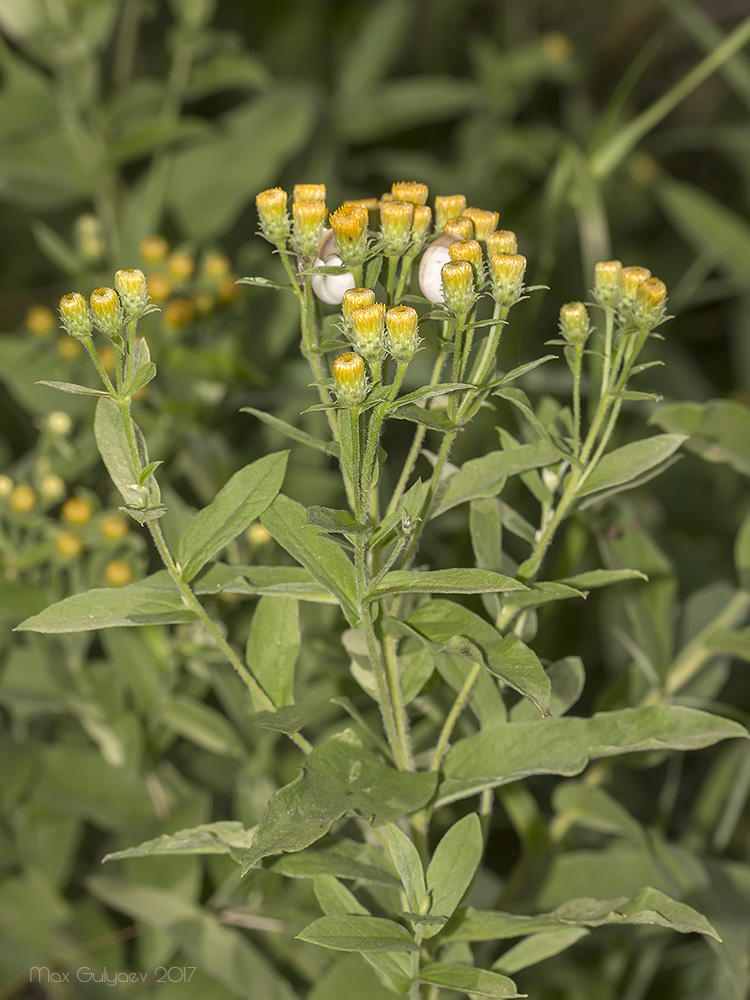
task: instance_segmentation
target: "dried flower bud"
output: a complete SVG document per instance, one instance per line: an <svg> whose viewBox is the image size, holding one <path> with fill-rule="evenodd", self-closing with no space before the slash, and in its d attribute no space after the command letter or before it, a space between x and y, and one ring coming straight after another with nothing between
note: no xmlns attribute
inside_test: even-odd
<svg viewBox="0 0 750 1000"><path fill-rule="evenodd" d="M59 304L60 317L64 328L69 335L79 340L89 339L92 332L92 317L86 300L80 293L74 292L62 297Z"/></svg>
<svg viewBox="0 0 750 1000"><path fill-rule="evenodd" d="M435 196L435 227L438 232L442 232L448 220L460 217L467 207L466 199L464 195L458 194L457 195L439 196Z"/></svg>
<svg viewBox="0 0 750 1000"><path fill-rule="evenodd" d="M309 202L320 202L324 203L326 199L326 188L325 184L296 184L293 189L293 201L298 203Z"/></svg>
<svg viewBox="0 0 750 1000"><path fill-rule="evenodd" d="M421 242L427 234L432 220L432 211L429 206L423 205L419 205L414 207L414 214L412 224L412 243L417 244Z"/></svg>
<svg viewBox="0 0 750 1000"><path fill-rule="evenodd" d="M528 260L523 255L515 254L495 254L490 259L490 270L492 282L492 295L499 304L508 308L515 304L522 295L523 287L523 281Z"/></svg>
<svg viewBox="0 0 750 1000"><path fill-rule="evenodd" d="M295 201L292 206L293 226L292 245L297 253L309 258L315 258L321 241L326 217L326 209L324 201L309 201Z"/></svg>
<svg viewBox="0 0 750 1000"><path fill-rule="evenodd" d="M620 290L620 276L622 269L622 263L618 260L602 261L595 264L594 297L599 304L604 307L616 308L619 302Z"/></svg>
<svg viewBox="0 0 750 1000"><path fill-rule="evenodd" d="M410 243L412 222L414 215L414 205L410 202L395 200L382 205L380 213L380 228L384 254L397 257L403 255Z"/></svg>
<svg viewBox="0 0 750 1000"><path fill-rule="evenodd" d="M474 224L470 218L461 216L463 217L449 218L444 224L442 228L444 233L455 237L462 240L467 239L472 239L474 236Z"/></svg>
<svg viewBox="0 0 750 1000"><path fill-rule="evenodd" d="M114 284L122 304L126 321L139 319L146 311L148 307L148 296L146 279L144 273L138 269L128 269L116 271Z"/></svg>
<svg viewBox="0 0 750 1000"><path fill-rule="evenodd" d="M477 281L481 280L482 266L482 249L480 243L476 240L460 240L451 244L449 248L449 253L452 260L466 260L472 265Z"/></svg>
<svg viewBox="0 0 750 1000"><path fill-rule="evenodd" d="M664 320L666 309L667 289L665 283L656 277L649 277L639 285L636 293L635 320L640 328L652 330Z"/></svg>
<svg viewBox="0 0 750 1000"><path fill-rule="evenodd" d="M383 358L385 351L385 318L386 306L380 302L355 310L352 314L352 342L356 350L366 360L372 364L378 364Z"/></svg>
<svg viewBox="0 0 750 1000"><path fill-rule="evenodd" d="M352 407L358 405L365 399L367 388L364 359L357 354L349 353L339 356L334 362L332 368L336 395L339 402L346 406Z"/></svg>
<svg viewBox="0 0 750 1000"><path fill-rule="evenodd" d="M462 215L471 219L474 224L474 235L476 239L485 242L487 238L497 227L499 220L499 215L497 212L470 207L465 209Z"/></svg>
<svg viewBox="0 0 750 1000"><path fill-rule="evenodd" d="M651 272L646 268L638 266L630 266L621 269L619 280L619 306L620 312L624 318L631 317L634 310L639 286L642 282L651 277Z"/></svg>
<svg viewBox="0 0 750 1000"><path fill-rule="evenodd" d="M488 258L495 254L516 254L518 247L517 238L515 232L506 230L499 230L491 233L487 238L486 243Z"/></svg>
<svg viewBox="0 0 750 1000"><path fill-rule="evenodd" d="M277 187L259 193L256 197L256 205L260 220L262 235L277 247L285 247L290 228L289 217L287 211L287 192Z"/></svg>
<svg viewBox="0 0 750 1000"><path fill-rule="evenodd" d="M344 292L342 300L342 313L348 336L352 329L352 315L354 311L373 305L375 302L375 294L373 290L369 288L351 288Z"/></svg>
<svg viewBox="0 0 750 1000"><path fill-rule="evenodd" d="M445 305L455 316L465 316L468 312L476 298L474 287L474 270L472 265L465 260L447 262L441 269L441 278Z"/></svg>
<svg viewBox="0 0 750 1000"><path fill-rule="evenodd" d="M368 211L361 206L353 206L349 207L341 206L330 217L331 225L335 235L338 252L342 262L348 267L358 267L363 263L367 252L367 236L369 216Z"/></svg>
<svg viewBox="0 0 750 1000"><path fill-rule="evenodd" d="M90 303L95 323L101 331L111 338L119 336L124 322L123 311L118 294L112 287L102 287L91 292Z"/></svg>
<svg viewBox="0 0 750 1000"><path fill-rule="evenodd" d="M388 337L388 350L392 357L399 362L409 362L417 351L421 342L418 333L418 315L415 309L409 306L401 305L387 310L385 320Z"/></svg>
<svg viewBox="0 0 750 1000"><path fill-rule="evenodd" d="M147 263L152 264L158 263L164 259L169 251L169 245L165 237L159 234L155 234L142 240L139 246L140 255Z"/></svg>
<svg viewBox="0 0 750 1000"><path fill-rule="evenodd" d="M561 308L559 318L561 335L571 346L582 346L586 341L590 333L590 326L588 313L585 305L579 301L564 304Z"/></svg>
<svg viewBox="0 0 750 1000"><path fill-rule="evenodd" d="M425 205L429 193L427 185L419 182L404 182L394 182L391 190L393 201L399 201L408 202L414 205Z"/></svg>

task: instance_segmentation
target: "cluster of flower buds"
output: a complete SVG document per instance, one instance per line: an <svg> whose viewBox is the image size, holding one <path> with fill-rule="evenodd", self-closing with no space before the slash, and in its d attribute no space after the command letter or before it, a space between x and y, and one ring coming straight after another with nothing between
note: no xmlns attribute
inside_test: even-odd
<svg viewBox="0 0 750 1000"><path fill-rule="evenodd" d="M595 266L594 296L597 302L604 307L616 310L622 326L653 330L664 320L666 313L667 290L664 282L653 276L647 268L639 266L623 267L619 260L599 262Z"/></svg>
<svg viewBox="0 0 750 1000"><path fill-rule="evenodd" d="M69 335L79 340L88 340L92 335L92 329L94 325L113 340L119 338L126 323L139 319L149 309L146 278L142 271L135 269L117 271L113 287L101 287L92 291L89 302L78 292L69 293L61 298L59 308L62 325Z"/></svg>

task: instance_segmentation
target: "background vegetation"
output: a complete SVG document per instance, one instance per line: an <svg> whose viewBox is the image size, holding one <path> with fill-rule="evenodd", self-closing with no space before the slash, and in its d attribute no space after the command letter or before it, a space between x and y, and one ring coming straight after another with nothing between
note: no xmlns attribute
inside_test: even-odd
<svg viewBox="0 0 750 1000"><path fill-rule="evenodd" d="M39 378L86 381L84 360L50 314L62 292L108 284L116 267L144 267L162 298L146 332L161 373L139 405L151 452L171 470L165 532L176 538L192 507L205 504L238 467L284 445L283 438L237 411L248 404L297 423L310 377L298 354L295 305L263 290L234 285L232 275L277 275L257 231L253 197L266 186L326 182L330 203L385 192L393 179L420 179L435 193L465 192L470 203L497 210L529 259L529 282L551 288L524 305L503 348L508 368L546 353L561 302L588 296L593 262L611 257L645 265L667 282L673 314L646 385L669 400L731 401L707 411L686 456L658 480L595 515L599 549L649 573L651 583L590 598L585 607L548 612L535 647L541 656L581 655L587 667L586 712L617 703L636 673L637 650L684 643L726 604L735 582L733 542L749 510L750 274L750 63L744 3L682 0L521 4L496 0L296 0L264 6L231 0L0 0L0 412L0 463L9 479L2 506L0 862L0 997L79 995L60 986L28 987L28 968L139 970L197 964L192 982L147 987L158 998L258 996L246 973L259 946L270 961L268 996L338 997L328 955L292 937L318 911L306 883L282 880L273 863L242 882L227 857L132 859L101 875L104 854L186 826L224 817L255 825L272 790L295 777L296 756L274 735L250 726L213 648L193 629L118 630L73 637L20 636L9 629L60 596L156 568L136 525L113 528L117 503L94 447L90 400L36 385ZM727 946L716 954L696 938L656 937L640 950L636 934L605 928L518 980L529 994L547 999L746 997L750 927L750 758L745 747L731 743L694 757L632 762L610 790L638 822L635 834L621 815L584 822L571 851L545 865L534 817L551 809L554 785L540 778L531 803L510 797L490 840L489 876L476 892L492 900L515 870L517 906L554 907L578 884L607 899L653 879L637 846L643 830L679 845L684 893L719 926ZM351 691L335 613L304 611L300 675L313 678L321 728L331 716L330 697ZM727 651L711 656L689 696L748 723L750 683ZM338 505L339 482L322 455L294 448L285 490L298 500ZM471 545L459 516L429 536L436 562L467 564ZM283 559L260 532L239 542L245 561ZM495 446L496 413L479 422L465 458ZM529 393L556 395L566 386L543 367L525 383ZM147 261L141 241L157 232L182 256ZM92 515L78 522L61 505L72 494L89 503ZM225 608L238 634L250 629L247 603ZM647 417L641 404L627 415L622 440ZM531 886L518 856L537 865ZM85 996L109 995L106 986L88 985ZM362 999L382 994L362 980Z"/></svg>

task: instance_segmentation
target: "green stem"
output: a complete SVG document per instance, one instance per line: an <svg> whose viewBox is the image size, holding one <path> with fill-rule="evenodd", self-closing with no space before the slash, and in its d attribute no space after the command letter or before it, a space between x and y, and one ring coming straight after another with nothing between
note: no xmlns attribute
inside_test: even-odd
<svg viewBox="0 0 750 1000"><path fill-rule="evenodd" d="M580 450L581 410L581 373L583 353L583 345L576 345L574 349L573 378L574 382L573 389L573 422L574 426L573 449L574 456L578 458Z"/></svg>
<svg viewBox="0 0 750 1000"><path fill-rule="evenodd" d="M483 668L481 664L475 663L469 672L445 720L436 745L429 771L435 772L439 771L448 748L449 740L461 714L469 701L473 689Z"/></svg>

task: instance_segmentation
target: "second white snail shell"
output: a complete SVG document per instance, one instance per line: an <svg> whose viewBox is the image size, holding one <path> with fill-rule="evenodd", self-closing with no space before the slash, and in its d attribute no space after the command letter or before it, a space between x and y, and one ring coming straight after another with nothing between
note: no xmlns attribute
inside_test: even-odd
<svg viewBox="0 0 750 1000"><path fill-rule="evenodd" d="M419 283L422 293L430 302L437 303L444 302L441 273L442 267L452 259L449 252L450 245L459 239L451 234L444 233L431 243L422 256L419 269Z"/></svg>
<svg viewBox="0 0 750 1000"><path fill-rule="evenodd" d="M340 274L315 274L311 276L311 286L314 293L322 302L331 305L337 305L341 303L345 292L349 289L356 287L354 276L348 272ZM336 251L337 247L333 230L327 230L322 238L313 266L317 267L342 265L342 261Z"/></svg>

